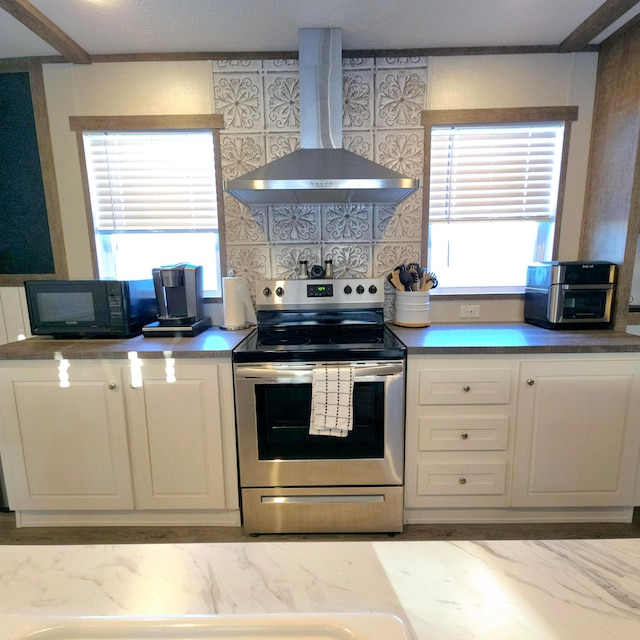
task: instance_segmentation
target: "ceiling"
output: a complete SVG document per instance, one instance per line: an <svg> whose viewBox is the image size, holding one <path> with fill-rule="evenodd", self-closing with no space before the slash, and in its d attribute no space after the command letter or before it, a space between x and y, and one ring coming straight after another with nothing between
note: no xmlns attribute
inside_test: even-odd
<svg viewBox="0 0 640 640"><path fill-rule="evenodd" d="M0 59L11 58L60 56L67 61L85 63L127 54L130 59L151 59L156 54L183 54L297 52L297 30L302 27L341 27L343 34L343 48L348 51L373 50L424 50L427 55L473 48L480 52L532 50L567 52L592 48L639 13L639 0L133 0L0 0Z"/></svg>

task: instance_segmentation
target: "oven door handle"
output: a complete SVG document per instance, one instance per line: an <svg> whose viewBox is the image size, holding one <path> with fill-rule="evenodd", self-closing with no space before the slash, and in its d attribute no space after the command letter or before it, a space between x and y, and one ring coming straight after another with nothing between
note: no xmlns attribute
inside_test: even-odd
<svg viewBox="0 0 640 640"><path fill-rule="evenodd" d="M238 367L236 370L236 377L241 378L274 379L281 379L285 378L292 379L304 377L309 377L312 373L314 367L272 367L267 365L262 367ZM377 363L375 365L354 367L354 380L356 381L365 377L372 377L391 376L398 375L403 373L403 363L397 363L381 364Z"/></svg>

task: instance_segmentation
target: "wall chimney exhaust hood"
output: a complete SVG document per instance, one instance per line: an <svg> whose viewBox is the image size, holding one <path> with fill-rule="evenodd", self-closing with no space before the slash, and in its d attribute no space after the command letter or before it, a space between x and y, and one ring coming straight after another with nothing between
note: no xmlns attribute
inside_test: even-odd
<svg viewBox="0 0 640 640"><path fill-rule="evenodd" d="M301 148L244 175L224 182L224 190L247 206L266 205L352 203L397 204L419 188L419 180L410 178L342 148L342 32L340 28L322 29L299 29L300 140Z"/></svg>

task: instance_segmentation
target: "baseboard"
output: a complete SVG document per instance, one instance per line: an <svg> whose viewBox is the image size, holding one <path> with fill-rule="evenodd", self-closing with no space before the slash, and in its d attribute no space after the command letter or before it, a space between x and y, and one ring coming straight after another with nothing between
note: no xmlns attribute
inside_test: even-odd
<svg viewBox="0 0 640 640"><path fill-rule="evenodd" d="M614 522L631 523L639 510L631 507L613 507L609 508L582 508L522 509L518 508L500 509L476 509L472 508L450 509L405 509L405 524L492 523L557 523Z"/></svg>
<svg viewBox="0 0 640 640"><path fill-rule="evenodd" d="M27 511L16 511L16 527L39 527L48 526L55 527L78 526L173 526L223 526L236 527L241 525L240 510L222 510L220 511L133 511L119 512L111 511L91 512L39 511L35 512Z"/></svg>

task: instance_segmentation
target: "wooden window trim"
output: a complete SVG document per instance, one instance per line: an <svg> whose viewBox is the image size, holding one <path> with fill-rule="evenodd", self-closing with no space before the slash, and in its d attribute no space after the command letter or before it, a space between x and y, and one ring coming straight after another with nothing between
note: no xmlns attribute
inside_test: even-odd
<svg viewBox="0 0 640 640"><path fill-rule="evenodd" d="M80 161L80 165L87 223L91 241L90 250L94 277L98 277L98 263L95 242L95 230L92 213L83 139L83 133L88 131L167 130L211 130L214 140L214 160L216 168L216 185L218 208L218 236L220 256L220 274L227 274L223 192L220 145L220 130L224 128L224 117L219 114L187 114L181 115L96 116L69 116L70 129L75 132ZM220 302L222 297L207 298L207 301Z"/></svg>
<svg viewBox="0 0 640 640"><path fill-rule="evenodd" d="M426 259L428 252L430 178L431 168L431 131L434 126L451 125L466 125L491 124L561 122L565 122L562 159L557 201L554 240L552 250L552 258L557 259L559 246L568 159L571 123L578 119L578 106L546 106L538 107L444 110L424 110L421 115L421 122L424 128L423 219L422 235L423 239L422 254Z"/></svg>

